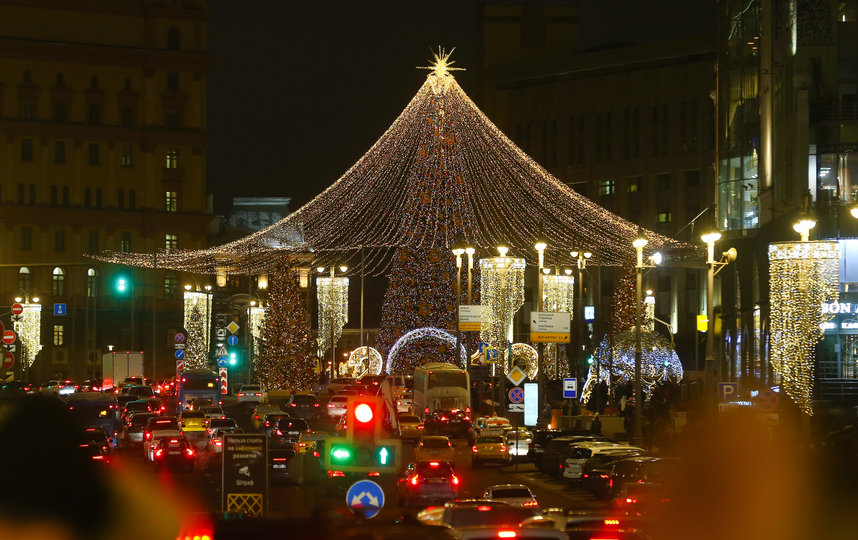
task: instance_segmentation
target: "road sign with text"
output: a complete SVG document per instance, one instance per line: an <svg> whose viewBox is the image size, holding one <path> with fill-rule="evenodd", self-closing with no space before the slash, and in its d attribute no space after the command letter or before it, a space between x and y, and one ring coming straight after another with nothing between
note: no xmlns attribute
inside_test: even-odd
<svg viewBox="0 0 858 540"><path fill-rule="evenodd" d="M482 305L459 305L459 327L460 331L481 331Z"/></svg>
<svg viewBox="0 0 858 540"><path fill-rule="evenodd" d="M564 343L570 343L571 314L567 313L539 312L531 312L530 339L533 342Z"/></svg>

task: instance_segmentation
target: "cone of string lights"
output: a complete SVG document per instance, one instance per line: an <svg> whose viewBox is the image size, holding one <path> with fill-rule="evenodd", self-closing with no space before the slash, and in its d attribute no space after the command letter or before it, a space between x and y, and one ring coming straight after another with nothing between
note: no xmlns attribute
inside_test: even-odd
<svg viewBox="0 0 858 540"><path fill-rule="evenodd" d="M340 276L331 276L327 277L316 277L318 308L318 342L319 356L324 358L325 354L331 347L335 347L345 325L348 321L348 294L349 278Z"/></svg>
<svg viewBox="0 0 858 540"><path fill-rule="evenodd" d="M567 313L573 314L574 304L575 284L574 277L570 275L543 275L543 297L542 310L546 312ZM546 376L550 379L562 378L568 374L568 366L564 361L561 365L558 361L558 347L556 343L545 343L543 364Z"/></svg>
<svg viewBox="0 0 858 540"><path fill-rule="evenodd" d="M634 256L631 240L637 236L639 227L606 210L557 179L514 144L478 108L457 83L449 53L440 49L429 67L425 82L389 128L347 172L311 201L274 225L233 242L200 250L174 250L160 254L106 252L97 259L144 267L158 266L178 270L212 274L226 267L229 273L258 274L277 266L290 252L311 253L315 264L327 266L332 261L357 268L364 250L363 275L385 275L398 248L451 250L457 239L481 251L492 249L501 239L526 257L536 257L529 248L537 235L550 245L544 254L549 260L582 245L600 245L591 262L596 265L620 265ZM649 245L658 250L685 245L645 230Z"/></svg>
<svg viewBox="0 0 858 540"><path fill-rule="evenodd" d="M191 291L188 285L183 295L183 321L187 334L184 363L186 369L202 369L208 367L209 360L210 344L211 301L210 292Z"/></svg>
<svg viewBox="0 0 858 540"><path fill-rule="evenodd" d="M823 313L822 304L838 300L840 247L836 241L807 241L813 221L803 220L794 227L802 236L802 241L773 243L769 245L770 299L770 356L773 369L780 380L781 388L802 411L809 415L813 414L812 392L814 376L815 348L822 336L821 325L831 319L832 315Z"/></svg>
<svg viewBox="0 0 858 540"><path fill-rule="evenodd" d="M506 256L508 249L504 246L497 248L501 256L481 258L479 262L481 277L482 315L480 335L481 341L498 348L503 349L508 341L508 333L515 314L524 303L524 272L526 263L524 259Z"/></svg>

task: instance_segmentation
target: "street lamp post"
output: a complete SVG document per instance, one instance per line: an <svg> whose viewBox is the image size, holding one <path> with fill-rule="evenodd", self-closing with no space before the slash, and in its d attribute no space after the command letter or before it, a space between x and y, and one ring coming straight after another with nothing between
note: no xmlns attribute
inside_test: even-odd
<svg viewBox="0 0 858 540"><path fill-rule="evenodd" d="M472 305L472 273L473 269L474 261L475 248L471 247L465 247L465 253L467 254L468 262L468 276L467 297L467 301L468 305Z"/></svg>
<svg viewBox="0 0 858 540"><path fill-rule="evenodd" d="M641 445L643 441L642 424L642 415L643 403L641 378L642 366L642 283L644 269L652 268L661 263L662 258L660 253L656 252L644 263L643 248L648 244L648 240L644 237L640 229L632 244L636 251L636 279L635 312L635 355L634 388L635 409L634 414L634 445Z"/></svg>
<svg viewBox="0 0 858 540"><path fill-rule="evenodd" d="M534 247L538 253L538 266L537 279L538 283L537 292L537 312L543 311L543 283L544 285L543 271L546 270L544 266L544 252L547 247L547 242L540 240L535 243ZM545 373L544 366L545 344L542 344L537 358L537 365L538 373L537 377L538 391L539 414L541 415L546 402L545 397Z"/></svg>
<svg viewBox="0 0 858 540"><path fill-rule="evenodd" d="M592 257L592 253L588 251L571 251L570 254L577 263L577 288L578 292L577 299L577 306L575 310L576 326L576 338L578 349L575 355L575 372L574 376L578 379L579 355L585 350L584 335L584 308L583 285L583 275L588 260Z"/></svg>
<svg viewBox="0 0 858 540"><path fill-rule="evenodd" d="M455 304L456 314L456 346L454 356L459 354L461 343L460 314L461 292L461 284L462 256L465 252L464 248L456 246L452 251L456 258L457 277L456 278L456 300ZM468 363L467 367L470 368L470 359L468 356Z"/></svg>
<svg viewBox="0 0 858 540"><path fill-rule="evenodd" d="M721 379L721 369L720 362L716 362L714 351L714 278L723 266L736 259L737 253L734 247L723 253L720 260L715 260L715 243L722 237L720 232L715 231L702 234L701 239L707 246L707 330L705 360L704 362L705 370L704 386L705 402L710 405L714 404L716 383Z"/></svg>

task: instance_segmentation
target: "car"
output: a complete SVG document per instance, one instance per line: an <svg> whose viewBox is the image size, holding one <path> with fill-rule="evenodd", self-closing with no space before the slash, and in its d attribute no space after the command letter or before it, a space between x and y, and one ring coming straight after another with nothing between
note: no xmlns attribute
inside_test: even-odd
<svg viewBox="0 0 858 540"><path fill-rule="evenodd" d="M341 416L346 413L347 409L348 395L334 395L329 400L326 407L327 414L330 418L337 419Z"/></svg>
<svg viewBox="0 0 858 540"><path fill-rule="evenodd" d="M211 405L199 407L199 410L204 414L206 418L211 419L222 419L227 418L221 406Z"/></svg>
<svg viewBox="0 0 858 540"><path fill-rule="evenodd" d="M207 427L207 431L210 437L215 429L224 428L234 428L238 426L234 419L230 418L217 418L215 419L210 419Z"/></svg>
<svg viewBox="0 0 858 540"><path fill-rule="evenodd" d="M143 440L143 434L146 424L150 418L161 416L151 412L139 412L127 418L124 424L124 434L125 442L131 444L142 444Z"/></svg>
<svg viewBox="0 0 858 540"><path fill-rule="evenodd" d="M280 411L282 412L271 412L263 414L260 430L266 434L270 438L276 429L277 423L280 418L288 418L292 417L288 413Z"/></svg>
<svg viewBox="0 0 858 540"><path fill-rule="evenodd" d="M394 395L399 396L403 396L410 395L413 390L414 383L413 380L413 375L391 375L389 379L391 385L391 389Z"/></svg>
<svg viewBox="0 0 858 540"><path fill-rule="evenodd" d="M649 536L644 534L634 526L634 521L629 520L616 511L605 511L581 509L548 508L542 510L540 514L523 520L520 525L524 528L532 530L543 530L552 529L566 533L570 539L610 538L620 540L650 540Z"/></svg>
<svg viewBox="0 0 858 540"><path fill-rule="evenodd" d="M269 479L271 483L280 483L289 481L288 467L290 462L296 454L294 449L286 448L280 448L276 449L270 449L268 453L270 466L269 473Z"/></svg>
<svg viewBox="0 0 858 540"><path fill-rule="evenodd" d="M208 444L208 434L207 429L209 420L202 411L186 409L180 412L178 418L180 428L185 439L193 446L200 449Z"/></svg>
<svg viewBox="0 0 858 540"><path fill-rule="evenodd" d="M66 379L64 380L53 380L49 381L40 387L39 391L46 394L63 395L74 393L78 390L78 386L74 384L71 380Z"/></svg>
<svg viewBox="0 0 858 540"><path fill-rule="evenodd" d="M397 413L410 413L413 409L412 396L408 395L395 396L396 405Z"/></svg>
<svg viewBox="0 0 858 540"><path fill-rule="evenodd" d="M198 398L200 397L188 400L188 408L192 410L201 410L206 407L218 406L217 405L212 398Z"/></svg>
<svg viewBox="0 0 858 540"><path fill-rule="evenodd" d="M506 538L544 540L570 540L565 531L557 530L532 528L509 525L491 526L462 527L456 528L456 535L459 540L494 540L500 538Z"/></svg>
<svg viewBox="0 0 858 540"><path fill-rule="evenodd" d="M224 436L230 434L243 433L243 430L237 426L231 426L227 427L218 427L213 430L207 442L207 449L209 453L217 455L221 454L223 450Z"/></svg>
<svg viewBox="0 0 858 540"><path fill-rule="evenodd" d="M116 394L116 399L119 410L123 410L126 405L132 401L138 401L137 396L128 395L126 394Z"/></svg>
<svg viewBox="0 0 858 540"><path fill-rule="evenodd" d="M92 460L101 463L110 463L112 454L110 438L105 430L101 427L89 427L83 429L80 433L79 442L79 446L86 455Z"/></svg>
<svg viewBox="0 0 858 540"><path fill-rule="evenodd" d="M633 483L666 484L665 479L675 472L679 464L679 458L668 457L636 456L613 461L607 469L608 479L607 488L596 495L607 498L611 498L620 492L628 484Z"/></svg>
<svg viewBox="0 0 858 540"><path fill-rule="evenodd" d="M508 429L511 425L508 418L496 416L492 416L490 417L481 417L476 419L473 423L475 432L477 436L492 435L497 435L502 436L504 433L504 427Z"/></svg>
<svg viewBox="0 0 858 540"><path fill-rule="evenodd" d="M491 435L487 436L479 436L475 442L471 449L471 464L474 469L486 463L491 462L499 463L503 465L510 463L511 459L507 445L501 435Z"/></svg>
<svg viewBox="0 0 858 540"><path fill-rule="evenodd" d="M554 438L544 445L541 458L538 464L538 468L543 472L553 476L557 476L569 445L582 442L595 441L604 441L612 443L605 437L590 434L588 435L575 435L559 437Z"/></svg>
<svg viewBox="0 0 858 540"><path fill-rule="evenodd" d="M399 437L404 440L415 440L419 439L423 436L424 430L423 422L418 416L411 414L397 414L398 431Z"/></svg>
<svg viewBox="0 0 858 540"><path fill-rule="evenodd" d="M286 448L293 447L301 442L304 436L312 431L306 421L300 418L282 417L277 420L270 438L271 448Z"/></svg>
<svg viewBox="0 0 858 540"><path fill-rule="evenodd" d="M0 387L3 391L10 392L17 392L31 394L36 392L37 390L34 384L28 381L22 380L14 380L5 383Z"/></svg>
<svg viewBox="0 0 858 540"><path fill-rule="evenodd" d="M379 375L364 375L358 380L358 384L365 386L368 390L370 395L377 395L382 384L388 377L386 374L381 374Z"/></svg>
<svg viewBox="0 0 858 540"><path fill-rule="evenodd" d="M624 445L603 441L593 441L573 444L568 447L567 452L562 458L558 467L558 477L570 481L580 481L585 463L594 456L601 453L607 453L617 455L641 455L645 454L645 450L636 446Z"/></svg>
<svg viewBox="0 0 858 540"><path fill-rule="evenodd" d="M136 413L143 412L160 414L160 410L156 410L157 404L152 400L134 400L125 404L120 415L120 421L126 421Z"/></svg>
<svg viewBox="0 0 858 540"><path fill-rule="evenodd" d="M257 431L261 429L264 420L264 416L269 413L281 413L283 412L278 405L263 403L256 406L250 416L252 428Z"/></svg>
<svg viewBox="0 0 858 540"><path fill-rule="evenodd" d="M103 386L102 379L88 379L83 381L79 387L78 391L83 392L101 392L103 388L101 387Z"/></svg>
<svg viewBox="0 0 858 540"><path fill-rule="evenodd" d="M413 462L407 466L397 482L397 489L400 505L411 506L417 503L448 501L456 498L460 485L460 480L451 464L439 461L427 461L423 462Z"/></svg>
<svg viewBox="0 0 858 540"><path fill-rule="evenodd" d="M342 378L331 379L327 384L327 392L332 396L338 393L346 387L350 385L353 385L357 382L357 378L347 377L340 377Z"/></svg>
<svg viewBox="0 0 858 540"><path fill-rule="evenodd" d="M525 428L518 427L508 430L504 435L506 443L509 448L510 454L513 458L527 456L530 445L533 439L533 436L531 432Z"/></svg>
<svg viewBox="0 0 858 540"><path fill-rule="evenodd" d="M423 436L415 449L415 461L421 462L430 461L439 461L451 463L454 461L455 453L451 442L449 438L445 436Z"/></svg>
<svg viewBox="0 0 858 540"><path fill-rule="evenodd" d="M181 437L164 437L159 439L153 449L153 464L156 468L171 467L178 467L186 469L193 469L196 460L197 454L195 450L185 438Z"/></svg>
<svg viewBox="0 0 858 540"><path fill-rule="evenodd" d="M302 394L296 393L291 395L284 408L293 416L299 418L305 418L320 419L322 412L321 405L317 397L312 394Z"/></svg>
<svg viewBox="0 0 858 540"><path fill-rule="evenodd" d="M444 435L452 438L459 437L466 437L472 426L469 410L451 409L437 409L426 417L424 424L425 429L428 434L437 435Z"/></svg>
<svg viewBox="0 0 858 540"><path fill-rule="evenodd" d="M515 506L530 508L537 508L539 504L535 496L529 488L529 487L523 484L503 484L491 486L485 489L481 498L505 502Z"/></svg>
<svg viewBox="0 0 858 540"><path fill-rule="evenodd" d="M451 501L445 504L442 519L443 524L456 530L471 527L490 527L499 526L514 527L524 520L532 517L538 514L538 509L510 505L506 502L481 499L466 499L462 500ZM508 538L515 538L513 535Z"/></svg>
<svg viewBox="0 0 858 540"><path fill-rule="evenodd" d="M165 436L174 437L178 437L182 435L179 426L177 418L173 417L156 416L149 419L144 427L143 434L143 449L144 455L149 462L153 459L152 453L158 439Z"/></svg>
<svg viewBox="0 0 858 540"><path fill-rule="evenodd" d="M527 456L529 461L535 464L539 469L541 463L544 451L544 447L555 438L564 437L593 435L589 431L578 429L564 430L544 429L532 430L533 439L529 447Z"/></svg>
<svg viewBox="0 0 858 540"><path fill-rule="evenodd" d="M244 384L239 390L236 395L239 404L250 403L255 403L259 404L267 401L267 394L260 384Z"/></svg>
<svg viewBox="0 0 858 540"><path fill-rule="evenodd" d="M143 385L131 385L129 386L123 387L121 393L134 396L137 396L137 399L152 398L156 397L155 393L151 386Z"/></svg>

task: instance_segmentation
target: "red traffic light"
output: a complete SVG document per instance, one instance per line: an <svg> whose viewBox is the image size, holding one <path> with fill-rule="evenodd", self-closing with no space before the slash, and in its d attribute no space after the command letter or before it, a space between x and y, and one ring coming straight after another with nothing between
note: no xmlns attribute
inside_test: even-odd
<svg viewBox="0 0 858 540"><path fill-rule="evenodd" d="M354 413L355 420L362 423L367 423L372 421L374 417L374 413L373 408L369 404L365 403L360 403L355 406Z"/></svg>

